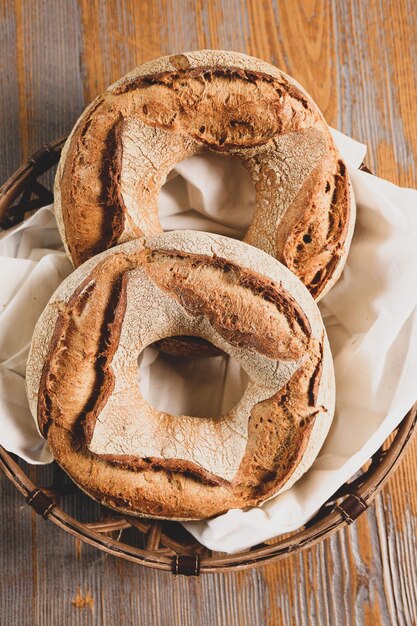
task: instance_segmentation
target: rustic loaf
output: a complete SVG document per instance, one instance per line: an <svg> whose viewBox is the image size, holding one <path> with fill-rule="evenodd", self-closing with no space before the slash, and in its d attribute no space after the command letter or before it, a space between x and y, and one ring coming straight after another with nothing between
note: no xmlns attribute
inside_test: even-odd
<svg viewBox="0 0 417 626"><path fill-rule="evenodd" d="M124 242L161 231L158 215L158 194L170 170L180 161L207 150L239 157L252 177L256 191L256 209L244 240L274 256L298 276L317 300L328 290L340 275L352 237L355 215L355 205L346 169L318 107L297 82L274 67L258 59L234 52L206 50L160 58L142 65L111 86L86 109L77 122L64 148L55 181L55 208L60 231L69 253L76 266L105 249Z"/></svg>
<svg viewBox="0 0 417 626"><path fill-rule="evenodd" d="M334 384L332 360L323 324L317 306L304 286L288 269L259 249L225 237L190 231L176 231L132 241L100 254L71 273L54 294L35 328L26 374L29 405L57 461L83 490L99 501L126 514L186 520L205 518L231 509L258 505L292 484L308 469L318 452L329 429L334 412ZM174 416L157 411L143 398L137 381L138 355L150 343L174 335L199 336L235 358L249 375L249 383L240 402L221 418Z"/></svg>

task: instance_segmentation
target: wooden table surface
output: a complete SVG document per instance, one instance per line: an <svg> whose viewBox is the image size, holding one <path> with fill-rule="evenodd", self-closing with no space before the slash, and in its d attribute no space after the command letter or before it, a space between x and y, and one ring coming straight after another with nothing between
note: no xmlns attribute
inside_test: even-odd
<svg viewBox="0 0 417 626"><path fill-rule="evenodd" d="M320 106L330 124L368 145L367 164L374 172L404 186L416 186L417 110L417 3L413 0L302 1L284 0L126 0L118 2L91 0L0 0L0 178L3 182L32 150L68 131L85 105L109 84L136 65L160 55L201 48L219 48L243 51L272 62L301 82ZM249 626L285 624L344 625L417 625L417 531L416 438L396 474L370 509L356 523L315 548L281 562L241 573L188 579L135 566L85 547L80 552L71 537L36 516L6 478L2 478L0 557L1 561L0 623L6 625L66 626L85 625L206 625Z"/></svg>

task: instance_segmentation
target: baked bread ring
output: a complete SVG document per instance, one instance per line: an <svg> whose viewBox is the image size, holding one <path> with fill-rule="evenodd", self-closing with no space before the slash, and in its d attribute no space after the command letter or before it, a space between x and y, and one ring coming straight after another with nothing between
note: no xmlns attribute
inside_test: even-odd
<svg viewBox="0 0 417 626"><path fill-rule="evenodd" d="M177 231L130 242L96 256L72 273L56 291L36 325L26 371L29 404L56 460L82 489L101 503L127 514L183 520L206 518L230 509L258 505L292 484L308 469L319 451L331 423L334 409L334 378L330 351L318 308L300 281L287 269L269 255L242 242L200 232ZM144 347L164 337L184 334L202 337L238 360L250 379L241 401L224 416L217 418L174 416L157 411L143 398L137 380L137 357Z"/></svg>
<svg viewBox="0 0 417 626"><path fill-rule="evenodd" d="M316 300L334 284L341 273L353 233L355 205L345 166L335 146L324 118L310 96L291 78L272 66L258 59L234 52L206 50L160 58L139 67L111 86L83 112L64 147L55 182L55 208L61 235L76 266L98 253L120 243L161 232L158 216L158 193L171 169L185 158L207 150L239 157L249 172L256 188L256 205L253 218L244 240L274 256L298 276Z"/></svg>

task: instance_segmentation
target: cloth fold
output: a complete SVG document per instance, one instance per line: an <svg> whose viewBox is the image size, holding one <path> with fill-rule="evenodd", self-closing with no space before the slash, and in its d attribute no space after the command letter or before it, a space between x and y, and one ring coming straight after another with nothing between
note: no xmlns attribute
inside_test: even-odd
<svg viewBox="0 0 417 626"><path fill-rule="evenodd" d="M417 247L414 240L417 233L417 191L401 188L357 169L365 156L366 147L336 131L331 131L348 168L357 202L357 224L347 264L338 282L320 304L334 358L337 390L336 413L330 432L313 466L296 484L261 507L246 511L232 510L211 520L183 524L201 543L214 550L233 553L299 527L308 520L333 493L365 463L397 425L417 399L415 376L417 369ZM25 223L0 235L0 444L31 463L46 463L52 460L47 444L40 436L27 404L24 381L25 365L35 323L52 293L73 268L63 250L56 226L52 205L41 209ZM160 220L164 230L191 228L242 238L251 219L255 198L253 186L248 173L238 161L209 153L187 159L172 171L159 197ZM247 384L247 377L237 364L224 357L212 357L202 366L202 359L174 361L147 347L140 359L139 381L143 395L157 408L178 414L220 415L236 402Z"/></svg>

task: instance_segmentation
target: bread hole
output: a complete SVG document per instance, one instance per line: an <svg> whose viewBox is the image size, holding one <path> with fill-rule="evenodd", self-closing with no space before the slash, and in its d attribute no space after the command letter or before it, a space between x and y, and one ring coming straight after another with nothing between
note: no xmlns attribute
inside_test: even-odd
<svg viewBox="0 0 417 626"><path fill-rule="evenodd" d="M152 345L146 348L138 357L138 367L139 387L144 398L150 405L159 411L178 416L184 415L199 417L220 417L226 414L239 403L245 392L250 378L234 358L226 354L218 356L175 356L159 351Z"/></svg>
<svg viewBox="0 0 417 626"><path fill-rule="evenodd" d="M255 206L255 188L251 175L238 157L205 151L180 162L168 173L165 184L161 187L158 197L159 220L163 230L168 231L185 229L205 231L211 233L221 234L242 241L251 222ZM199 130L202 134L207 132L206 126L200 126Z"/></svg>
<svg viewBox="0 0 417 626"><path fill-rule="evenodd" d="M303 238L304 243L311 243L312 239L310 233L309 235L308 233L304 235Z"/></svg>

